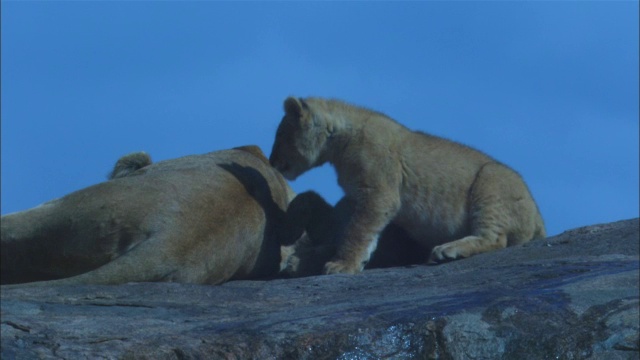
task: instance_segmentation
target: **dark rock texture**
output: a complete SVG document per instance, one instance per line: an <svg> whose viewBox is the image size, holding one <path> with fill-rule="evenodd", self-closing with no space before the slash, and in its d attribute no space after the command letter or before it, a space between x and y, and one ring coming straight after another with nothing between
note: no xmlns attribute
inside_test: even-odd
<svg viewBox="0 0 640 360"><path fill-rule="evenodd" d="M579 228L548 239L441 265L369 270L359 275L339 275L265 281L233 281L220 286L185 285L173 283L140 283L115 286L78 286L2 290L1 300L2 330L1 359L409 359L639 359L639 219L613 223Z"/></svg>

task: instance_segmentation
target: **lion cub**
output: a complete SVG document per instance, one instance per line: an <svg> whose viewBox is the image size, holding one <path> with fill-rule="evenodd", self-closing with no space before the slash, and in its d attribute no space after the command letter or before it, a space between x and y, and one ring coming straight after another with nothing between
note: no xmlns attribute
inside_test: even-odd
<svg viewBox="0 0 640 360"><path fill-rule="evenodd" d="M434 247L429 258L429 262L443 262L526 242L532 239L546 236L543 221L537 206L526 185L518 173L481 152L455 142L423 133L411 131L383 114L335 100L288 97L284 103L285 114L278 128L269 162L288 179L293 180L310 169L328 162L332 164L337 172L338 182L348 199L354 203L354 209L335 256L324 268L325 273L359 273L376 247L380 233L391 222L403 228L412 238L426 249Z"/></svg>

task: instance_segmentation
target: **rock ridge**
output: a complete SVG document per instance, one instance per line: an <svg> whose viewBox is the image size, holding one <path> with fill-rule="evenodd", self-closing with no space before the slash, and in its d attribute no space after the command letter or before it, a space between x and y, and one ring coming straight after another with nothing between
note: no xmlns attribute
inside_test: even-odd
<svg viewBox="0 0 640 360"><path fill-rule="evenodd" d="M359 275L336 275L262 281L234 281L218 286L207 286L171 283L134 283L117 286L71 286L1 290L1 354L3 359L315 359L535 359L548 358L571 359L636 359L640 356L639 335L639 272L640 223L638 218L579 228L545 239L436 266L417 266L368 270Z"/></svg>

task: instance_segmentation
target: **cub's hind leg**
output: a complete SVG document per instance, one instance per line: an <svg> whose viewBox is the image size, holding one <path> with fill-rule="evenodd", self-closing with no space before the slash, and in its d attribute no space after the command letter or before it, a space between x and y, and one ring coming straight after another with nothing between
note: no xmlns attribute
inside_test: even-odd
<svg viewBox="0 0 640 360"><path fill-rule="evenodd" d="M505 248L507 242L505 234L496 234L498 235L480 236L471 235L467 237L437 246L432 251L429 259L429 263L437 263L469 257L475 254Z"/></svg>
<svg viewBox="0 0 640 360"><path fill-rule="evenodd" d="M437 246L432 251L429 262L434 263L468 257L480 253L501 249L507 246L524 243L544 232L543 225L536 205L525 183L516 172L501 164L492 162L484 165L479 171L474 182L469 191L469 203L470 235L460 239Z"/></svg>

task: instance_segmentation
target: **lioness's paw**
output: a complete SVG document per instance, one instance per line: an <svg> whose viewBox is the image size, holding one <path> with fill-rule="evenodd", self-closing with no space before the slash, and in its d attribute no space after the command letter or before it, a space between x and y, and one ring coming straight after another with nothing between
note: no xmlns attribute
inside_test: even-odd
<svg viewBox="0 0 640 360"><path fill-rule="evenodd" d="M353 266L343 261L330 261L325 264L324 269L324 274L358 274L361 270L359 266Z"/></svg>
<svg viewBox="0 0 640 360"><path fill-rule="evenodd" d="M437 246L433 249L430 255L428 263L430 264L434 264L446 262L462 258L464 257L459 251L458 247L454 245L448 244L442 244L444 245Z"/></svg>

